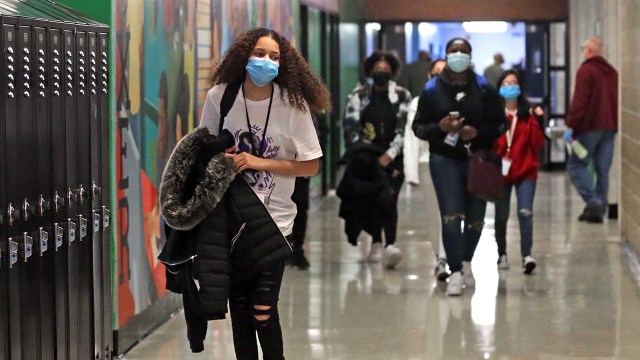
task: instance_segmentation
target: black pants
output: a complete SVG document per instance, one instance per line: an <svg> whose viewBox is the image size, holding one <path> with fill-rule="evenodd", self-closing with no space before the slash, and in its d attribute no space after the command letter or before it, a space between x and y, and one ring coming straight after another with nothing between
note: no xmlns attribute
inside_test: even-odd
<svg viewBox="0 0 640 360"><path fill-rule="evenodd" d="M238 284L231 284L229 302L235 352L238 360L259 360L256 332L261 346L264 360L283 360L283 340L277 307L280 288L282 283L285 263L281 262L274 266L273 270L262 272L253 278ZM255 306L269 306L270 310L257 310ZM257 320L261 316L269 316L267 320Z"/></svg>
<svg viewBox="0 0 640 360"><path fill-rule="evenodd" d="M389 205L391 206L382 222L381 226L384 232L385 238L385 247L395 243L397 235L398 213L398 202L401 188L404 182L405 176L403 172L394 177L392 175L392 171L387 172L389 182L393 191L393 203ZM382 235L380 231L374 231L375 234L372 234L372 242L382 242Z"/></svg>
<svg viewBox="0 0 640 360"><path fill-rule="evenodd" d="M297 214L294 220L292 232L292 244L294 248L302 248L305 239L307 224L307 215L309 207L309 190L310 178L306 177L297 177L295 181L295 187L291 198L297 207Z"/></svg>

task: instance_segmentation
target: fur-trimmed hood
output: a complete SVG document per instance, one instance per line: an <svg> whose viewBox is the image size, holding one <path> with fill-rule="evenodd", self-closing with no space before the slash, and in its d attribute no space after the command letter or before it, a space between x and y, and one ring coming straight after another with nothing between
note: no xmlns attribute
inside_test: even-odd
<svg viewBox="0 0 640 360"><path fill-rule="evenodd" d="M190 185L190 178L198 161L203 161L204 149L212 140L216 141L206 128L197 128L185 136L177 145L170 156L163 174L160 186L159 197L160 212L168 225L177 230L190 230L199 224L219 203L235 176L233 168L233 161L225 156L224 151L220 151L211 157L207 164L199 182Z"/></svg>

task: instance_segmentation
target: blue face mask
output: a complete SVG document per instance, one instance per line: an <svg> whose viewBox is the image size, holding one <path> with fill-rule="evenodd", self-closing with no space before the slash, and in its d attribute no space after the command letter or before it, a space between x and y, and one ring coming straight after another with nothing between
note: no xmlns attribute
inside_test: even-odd
<svg viewBox="0 0 640 360"><path fill-rule="evenodd" d="M457 73L461 73L465 71L469 68L470 64L471 56L468 54L460 52L446 54L447 58L447 65L452 71Z"/></svg>
<svg viewBox="0 0 640 360"><path fill-rule="evenodd" d="M268 84L278 75L279 63L268 59L263 58L251 57L246 65L246 69L252 82L256 85L260 87L266 86Z"/></svg>
<svg viewBox="0 0 640 360"><path fill-rule="evenodd" d="M507 100L512 100L517 99L521 92L519 85L506 85L500 87L499 92L502 97Z"/></svg>

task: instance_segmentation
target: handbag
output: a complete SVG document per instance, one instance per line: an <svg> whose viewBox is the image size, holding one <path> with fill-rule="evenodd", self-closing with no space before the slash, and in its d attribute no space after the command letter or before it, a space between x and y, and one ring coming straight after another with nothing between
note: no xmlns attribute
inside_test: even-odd
<svg viewBox="0 0 640 360"><path fill-rule="evenodd" d="M503 188L504 182L502 172L501 157L494 151L490 149L478 149L471 155L468 163L467 186L468 192L477 196L487 201L493 202L497 202L501 200L503 196Z"/></svg>

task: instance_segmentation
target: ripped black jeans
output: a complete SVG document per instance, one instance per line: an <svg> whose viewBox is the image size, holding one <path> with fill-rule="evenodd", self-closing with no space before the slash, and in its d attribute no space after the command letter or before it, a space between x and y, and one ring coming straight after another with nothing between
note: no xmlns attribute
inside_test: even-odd
<svg viewBox="0 0 640 360"><path fill-rule="evenodd" d="M272 270L263 272L250 279L239 284L231 284L229 303L235 352L238 360L259 360L256 332L261 346L264 360L284 360L283 349L283 339L277 305L285 267L285 261L273 266Z"/></svg>

